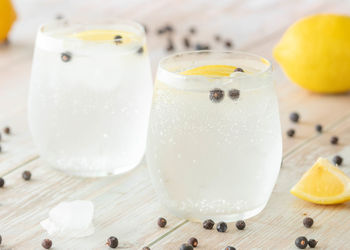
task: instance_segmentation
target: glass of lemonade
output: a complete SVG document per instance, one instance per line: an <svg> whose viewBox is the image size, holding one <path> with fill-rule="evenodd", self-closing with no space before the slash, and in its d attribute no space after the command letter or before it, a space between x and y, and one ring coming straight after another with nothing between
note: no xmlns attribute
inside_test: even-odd
<svg viewBox="0 0 350 250"><path fill-rule="evenodd" d="M103 176L123 173L135 167L142 160L145 149L148 121L152 97L152 84L150 64L146 46L145 35L143 27L135 22L122 22L95 24L89 24L69 23L62 21L44 25L39 29L37 37L33 63L29 97L29 123L34 141L38 148L42 157L51 165L70 174L82 176Z"/></svg>
<svg viewBox="0 0 350 250"><path fill-rule="evenodd" d="M242 52L228 52L200 51L176 54L162 59L158 69L151 113L146 156L153 183L162 203L177 216L188 219L202 221L206 219L223 220L228 222L251 217L259 213L266 206L279 172L282 156L282 141L278 105L273 83L271 65L265 58Z"/></svg>

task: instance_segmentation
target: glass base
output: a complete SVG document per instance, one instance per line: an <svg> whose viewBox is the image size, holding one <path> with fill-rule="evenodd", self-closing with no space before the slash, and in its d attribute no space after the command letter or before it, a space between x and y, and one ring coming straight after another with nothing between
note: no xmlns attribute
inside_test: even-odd
<svg viewBox="0 0 350 250"><path fill-rule="evenodd" d="M121 166L116 167L115 169L111 171L110 169L108 170L89 169L89 170L83 168L79 169L64 168L60 167L50 164L50 168L51 167L57 170L65 173L65 174L79 177L83 177L92 178L99 177L114 176L123 174L128 172L134 169L140 165L143 161L142 159L138 161L136 161L127 165Z"/></svg>
<svg viewBox="0 0 350 250"><path fill-rule="evenodd" d="M222 221L229 222L235 222L235 221L248 219L260 213L265 207L267 203L264 204L256 208L251 210L247 210L243 212L238 213L222 214L196 214L188 213L177 210L175 210L166 206L165 207L172 213L176 216L180 218L189 220L195 222L202 222L207 219L211 219L215 221L216 222Z"/></svg>

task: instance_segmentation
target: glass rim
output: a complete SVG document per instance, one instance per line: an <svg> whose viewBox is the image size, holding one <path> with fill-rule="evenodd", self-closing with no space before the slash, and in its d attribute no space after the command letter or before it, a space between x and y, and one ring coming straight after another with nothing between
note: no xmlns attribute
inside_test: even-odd
<svg viewBox="0 0 350 250"><path fill-rule="evenodd" d="M79 26L79 25L88 27L89 26L96 26L100 25L101 26L105 25L108 26L119 25L124 24L124 25L136 28L140 33L138 34L143 41L146 35L145 28L141 23L131 20L126 19L106 20L96 22L87 20L86 21L82 20L75 20L71 21L67 19L63 19L59 20L54 20L44 23L40 25L38 30L38 34L54 39L60 40L61 39L47 33L44 29L48 28L56 29L60 28L69 27ZM116 39L112 40L84 41L85 42L100 43L104 43L116 41ZM80 41L82 40L72 37L65 37L64 40L69 41Z"/></svg>
<svg viewBox="0 0 350 250"><path fill-rule="evenodd" d="M180 55L201 54L205 55L208 54L225 54L240 55L244 55L249 56L258 60L267 66L263 69L253 73L245 74L241 74L233 76L209 76L208 78L215 80L224 79L235 79L250 78L257 77L264 74L272 71L272 63L266 58L253 53L236 50L193 50L191 51L178 52L164 57L160 60L158 64L158 68L164 71L172 77L180 79L196 79L203 76L195 75L184 75L178 72L174 72L167 69L164 65L166 61L182 56Z"/></svg>

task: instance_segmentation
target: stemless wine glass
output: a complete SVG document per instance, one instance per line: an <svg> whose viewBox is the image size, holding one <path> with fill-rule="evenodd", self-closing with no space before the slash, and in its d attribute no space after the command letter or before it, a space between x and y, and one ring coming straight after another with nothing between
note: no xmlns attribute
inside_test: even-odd
<svg viewBox="0 0 350 250"><path fill-rule="evenodd" d="M193 220L211 219L229 221L249 218L259 213L266 206L279 172L282 154L281 132L277 99L273 85L271 64L262 57L242 52L197 51L176 54L162 59L158 69L150 120L146 157L153 183L162 203L177 216ZM227 71L233 70L232 74L226 75ZM244 70L237 69L233 71L236 66Z"/></svg>
<svg viewBox="0 0 350 250"><path fill-rule="evenodd" d="M29 99L29 123L34 141L38 147L41 155L50 165L73 175L88 176L102 176L123 173L137 166L143 157L146 143L148 120L152 97L152 81L149 58L147 53L144 30L142 26L133 22L123 21L112 23L90 24L69 23L62 21L41 26L38 32L33 63Z"/></svg>

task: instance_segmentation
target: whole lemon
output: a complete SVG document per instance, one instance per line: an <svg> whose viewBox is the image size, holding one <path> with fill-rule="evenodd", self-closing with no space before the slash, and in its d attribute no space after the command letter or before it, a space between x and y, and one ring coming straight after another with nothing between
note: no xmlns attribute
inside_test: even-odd
<svg viewBox="0 0 350 250"><path fill-rule="evenodd" d="M286 31L281 40L274 49L274 57L280 64L290 79L304 88L319 93L342 93L350 90L350 17L346 16L330 14L319 14L301 19L294 24Z"/></svg>
<svg viewBox="0 0 350 250"><path fill-rule="evenodd" d="M12 25L16 18L16 14L14 9L12 5L10 0L0 0L0 43L4 41L7 37L8 33L11 28Z"/></svg>

